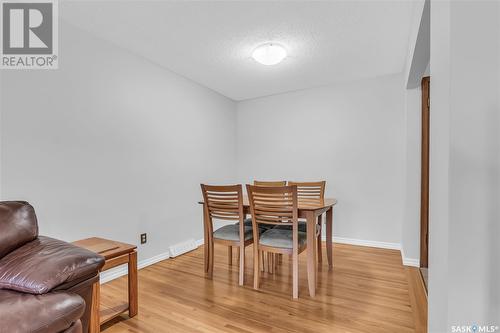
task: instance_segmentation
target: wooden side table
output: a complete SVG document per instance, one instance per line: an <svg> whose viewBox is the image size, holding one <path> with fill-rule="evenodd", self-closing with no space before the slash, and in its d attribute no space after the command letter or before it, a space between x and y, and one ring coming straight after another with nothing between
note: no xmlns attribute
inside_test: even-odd
<svg viewBox="0 0 500 333"><path fill-rule="evenodd" d="M90 333L96 333L100 332L100 326L128 310L130 318L138 314L138 291L137 268L137 253L135 245L128 244L101 238L94 237L73 242L73 244L97 253L105 258L105 263L101 271L105 271L111 268L124 264L128 264L128 302L111 308L100 309L100 287L99 282L95 283L93 287L92 310L90 322Z"/></svg>

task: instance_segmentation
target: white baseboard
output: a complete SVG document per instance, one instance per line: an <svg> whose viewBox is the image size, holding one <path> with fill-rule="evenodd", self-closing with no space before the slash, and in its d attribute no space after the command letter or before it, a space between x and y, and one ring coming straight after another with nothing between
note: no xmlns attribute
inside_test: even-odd
<svg viewBox="0 0 500 333"><path fill-rule="evenodd" d="M419 259L411 258L406 258L402 256L402 259L403 265L407 266L416 267L420 267L420 261Z"/></svg>
<svg viewBox="0 0 500 333"><path fill-rule="evenodd" d="M196 241L193 239L183 242L170 246L168 251L155 256L150 258L144 259L138 262L138 269L141 269L161 261L186 253L195 249L199 246L203 244L203 240L204 239ZM110 269L100 274L100 283L103 284L110 281L128 274L128 269L126 265L121 265L121 266Z"/></svg>
<svg viewBox="0 0 500 333"><path fill-rule="evenodd" d="M401 252L402 261L403 265L407 266L416 267L420 267L420 261L419 259L411 258L406 257L404 251L402 247Z"/></svg>
<svg viewBox="0 0 500 333"><path fill-rule="evenodd" d="M110 281L125 275L127 274L127 267L125 266L117 266L119 267L112 268L103 272L100 273L100 284L103 284Z"/></svg>
<svg viewBox="0 0 500 333"><path fill-rule="evenodd" d="M402 263L406 266L419 267L420 265L419 259L409 258L405 257L403 249L399 243L394 243L364 240L356 239L341 237L334 237L334 243L354 245L371 247L387 249L400 250L402 259ZM197 246L200 246L204 244L204 240L201 239L196 241ZM327 237L323 236L322 240L326 242L326 238Z"/></svg>
<svg viewBox="0 0 500 333"><path fill-rule="evenodd" d="M419 267L420 265L419 259L411 258L406 257L404 253L403 249L399 243L391 243L375 241L371 241L355 239L339 237L334 237L334 242L337 243L347 244L354 245L381 248L387 249L400 250L401 254L402 260L403 265L408 266L415 267ZM324 237L323 240L327 240Z"/></svg>
<svg viewBox="0 0 500 333"><path fill-rule="evenodd" d="M169 247L169 252L171 257L176 257L183 254L191 251L196 249L198 246L197 247L197 242L193 239L192 239L187 240L187 241L175 244L175 245Z"/></svg>
<svg viewBox="0 0 500 333"><path fill-rule="evenodd" d="M393 243L376 241L364 240L350 238L340 237L335 237L334 235L333 242L335 243L355 245L362 246L373 247L387 249L400 250L402 246L398 243ZM326 237L323 237L324 242L326 239Z"/></svg>
<svg viewBox="0 0 500 333"><path fill-rule="evenodd" d="M419 259L410 258L406 258L400 244L398 243L393 243L374 241L356 239L341 237L334 237L333 241L336 243L372 247L387 249L399 250L401 251L402 261L405 266L419 267ZM120 266L108 270L100 274L100 283L102 284L125 275L127 274L127 266ZM204 239L200 239L198 240L192 240L171 246L177 250L175 252L176 256L191 251L204 244ZM166 252L138 262L138 270L161 261L172 257L170 251ZM323 237L323 241L325 241L327 237Z"/></svg>
<svg viewBox="0 0 500 333"><path fill-rule="evenodd" d="M349 238L339 237L334 237L333 240L334 243L345 244L372 247L388 249L399 250L401 249L401 245L398 243L391 243L375 241L362 240ZM196 240L196 245L200 246L204 244L204 239ZM326 237L324 235L321 240L326 241Z"/></svg>
<svg viewBox="0 0 500 333"><path fill-rule="evenodd" d="M123 265L108 270L104 272L100 273L100 285L110 281L128 274L128 270L127 266ZM142 260L138 262L138 270L166 259L170 258L170 254L167 250L167 252L157 255L153 257Z"/></svg>

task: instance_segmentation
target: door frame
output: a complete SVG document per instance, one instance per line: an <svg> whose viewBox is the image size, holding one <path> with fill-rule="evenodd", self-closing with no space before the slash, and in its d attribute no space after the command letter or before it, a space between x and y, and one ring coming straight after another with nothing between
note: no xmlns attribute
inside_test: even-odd
<svg viewBox="0 0 500 333"><path fill-rule="evenodd" d="M420 219L420 267L428 268L429 222L429 158L430 136L430 98L429 94L430 90L430 77L428 76L423 78L421 82L422 108L421 121L422 119L421 134L421 196Z"/></svg>

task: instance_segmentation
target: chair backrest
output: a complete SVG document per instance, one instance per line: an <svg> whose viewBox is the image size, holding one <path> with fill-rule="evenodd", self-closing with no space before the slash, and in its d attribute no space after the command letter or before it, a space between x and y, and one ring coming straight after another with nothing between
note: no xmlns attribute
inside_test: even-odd
<svg viewBox="0 0 500 333"><path fill-rule="evenodd" d="M255 232L260 224L283 225L292 225L295 231L297 229L298 213L297 186L284 186L270 187L246 185L249 198L250 207L254 232L254 240L258 238Z"/></svg>
<svg viewBox="0 0 500 333"><path fill-rule="evenodd" d="M243 224L244 215L242 189L242 185L238 185L218 186L201 184L201 187L205 204L207 216L211 219L217 219L233 221L239 221Z"/></svg>
<svg viewBox="0 0 500 333"><path fill-rule="evenodd" d="M254 186L258 186L273 187L286 186L286 181L260 181L254 180Z"/></svg>
<svg viewBox="0 0 500 333"><path fill-rule="evenodd" d="M317 204L324 200L326 181L310 182L296 182L288 181L288 185L296 185L297 189L298 199L299 203L307 205L308 204Z"/></svg>

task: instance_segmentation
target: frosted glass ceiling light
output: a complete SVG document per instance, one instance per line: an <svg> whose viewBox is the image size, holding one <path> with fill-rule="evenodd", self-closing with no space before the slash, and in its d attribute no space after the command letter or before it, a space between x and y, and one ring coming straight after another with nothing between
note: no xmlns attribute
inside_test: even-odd
<svg viewBox="0 0 500 333"><path fill-rule="evenodd" d="M279 64L287 55L286 49L280 45L272 43L267 43L262 45L261 45L254 50L252 54L253 59L259 63L267 66Z"/></svg>

